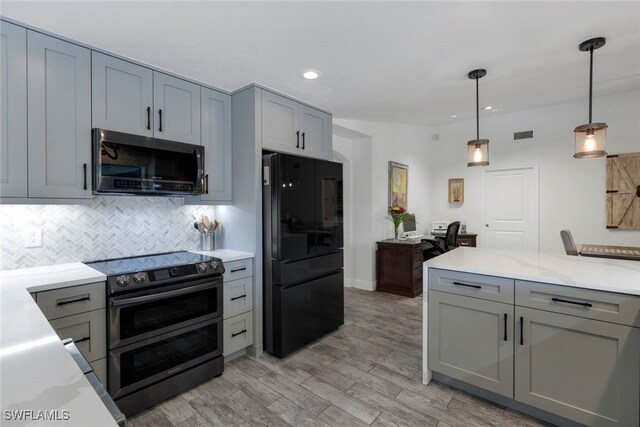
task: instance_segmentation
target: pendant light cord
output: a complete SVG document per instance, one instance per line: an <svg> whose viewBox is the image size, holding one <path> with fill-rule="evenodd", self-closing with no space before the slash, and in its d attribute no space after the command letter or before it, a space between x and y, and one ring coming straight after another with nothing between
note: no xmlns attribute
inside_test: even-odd
<svg viewBox="0 0 640 427"><path fill-rule="evenodd" d="M479 140L479 82L479 78L476 74L475 81L476 79L476 117L477 131L477 135L476 140Z"/></svg>
<svg viewBox="0 0 640 427"><path fill-rule="evenodd" d="M591 46L589 50L590 50L590 69L589 90L589 123L592 123L592 88L593 82L592 84L593 76L593 46Z"/></svg>

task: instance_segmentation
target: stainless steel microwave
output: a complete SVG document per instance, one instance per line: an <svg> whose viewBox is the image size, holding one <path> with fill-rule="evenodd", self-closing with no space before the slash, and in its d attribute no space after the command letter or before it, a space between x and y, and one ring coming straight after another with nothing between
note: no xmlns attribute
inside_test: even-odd
<svg viewBox="0 0 640 427"><path fill-rule="evenodd" d="M93 169L94 179L93 193L100 194L179 196L198 195L206 191L208 177L204 175L204 147L202 146L152 138L94 128L92 138Z"/></svg>

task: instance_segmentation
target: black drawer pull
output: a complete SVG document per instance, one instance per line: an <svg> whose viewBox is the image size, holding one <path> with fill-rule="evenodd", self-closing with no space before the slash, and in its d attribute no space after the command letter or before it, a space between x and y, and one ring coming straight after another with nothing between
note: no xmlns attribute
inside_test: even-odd
<svg viewBox="0 0 640 427"><path fill-rule="evenodd" d="M81 342L90 340L90 337L83 337L83 338L76 340L74 340L74 344L75 342L76 344Z"/></svg>
<svg viewBox="0 0 640 427"><path fill-rule="evenodd" d="M570 304L578 305L586 307L592 307L592 305L591 303L581 302L572 301L554 297L552 299L553 302L567 303Z"/></svg>
<svg viewBox="0 0 640 427"><path fill-rule="evenodd" d="M523 335L524 321L523 317L520 317L520 345L523 346L524 344Z"/></svg>
<svg viewBox="0 0 640 427"><path fill-rule="evenodd" d="M83 166L83 170L84 180L83 189L86 190L87 190L87 163L84 163Z"/></svg>
<svg viewBox="0 0 640 427"><path fill-rule="evenodd" d="M61 301L57 302L57 306L61 306L69 304L74 303L85 301L89 301L90 300L90 296L86 296L78 299L66 301Z"/></svg>
<svg viewBox="0 0 640 427"><path fill-rule="evenodd" d="M296 148L300 148L300 140L299 142L300 136L300 131L296 131Z"/></svg>
<svg viewBox="0 0 640 427"><path fill-rule="evenodd" d="M232 301L244 298L248 297L246 296L248 295L244 294L243 295L235 297L232 297L230 300Z"/></svg>
<svg viewBox="0 0 640 427"><path fill-rule="evenodd" d="M231 336L232 338L245 333L248 331L245 329L243 329L243 330L237 333L232 333Z"/></svg>
<svg viewBox="0 0 640 427"><path fill-rule="evenodd" d="M147 130L150 130L151 128L150 120L151 118L151 107L148 106L146 110L147 112Z"/></svg>
<svg viewBox="0 0 640 427"><path fill-rule="evenodd" d="M462 283L454 281L453 284L455 285L468 287L478 289L482 289L482 287L478 285L474 285Z"/></svg>
<svg viewBox="0 0 640 427"><path fill-rule="evenodd" d="M159 109L159 129L157 129L161 132L163 131L162 128L162 109Z"/></svg>
<svg viewBox="0 0 640 427"><path fill-rule="evenodd" d="M305 132L302 132L302 149L305 149Z"/></svg>
<svg viewBox="0 0 640 427"><path fill-rule="evenodd" d="M508 317L507 313L504 313L504 341L506 341L508 340L507 333L507 317Z"/></svg>
<svg viewBox="0 0 640 427"><path fill-rule="evenodd" d="M247 270L247 267L242 267L237 269L233 269L229 272L233 273L241 271L243 271Z"/></svg>
<svg viewBox="0 0 640 427"><path fill-rule="evenodd" d="M205 176L205 181L206 185L205 190L205 194L209 194L209 176L207 173Z"/></svg>

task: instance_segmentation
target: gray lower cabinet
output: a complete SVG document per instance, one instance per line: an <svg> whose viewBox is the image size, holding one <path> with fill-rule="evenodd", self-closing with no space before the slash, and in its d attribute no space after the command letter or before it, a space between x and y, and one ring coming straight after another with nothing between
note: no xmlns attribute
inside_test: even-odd
<svg viewBox="0 0 640 427"><path fill-rule="evenodd" d="M640 329L567 315L516 306L516 317L518 336L515 351L515 400L590 426L638 426L640 422L638 404L640 397Z"/></svg>
<svg viewBox="0 0 640 427"><path fill-rule="evenodd" d="M231 96L217 91L202 87L201 92L201 143L205 148L205 193L197 197L185 197L185 204L206 204L213 201L217 204L231 204L232 200L232 147Z"/></svg>
<svg viewBox="0 0 640 427"><path fill-rule="evenodd" d="M153 96L154 104L154 134L156 138L199 145L201 144L201 118L200 85L155 71L153 72L154 92Z"/></svg>
<svg viewBox="0 0 640 427"><path fill-rule="evenodd" d="M49 321L60 339L72 338L80 351L90 363L106 356L106 333L107 329L106 322L106 309L101 309Z"/></svg>
<svg viewBox="0 0 640 427"><path fill-rule="evenodd" d="M429 339L429 369L509 398L513 398L513 305L435 291L429 291L429 312L428 317Z"/></svg>
<svg viewBox="0 0 640 427"><path fill-rule="evenodd" d="M153 70L94 51L92 55L92 124L94 128L101 128L121 132L152 137L154 132L153 95Z"/></svg>
<svg viewBox="0 0 640 427"><path fill-rule="evenodd" d="M28 43L28 192L28 197L55 198L91 198L91 106L91 58L89 49L32 31L27 31Z"/></svg>
<svg viewBox="0 0 640 427"><path fill-rule="evenodd" d="M27 40L26 29L4 21L0 21L0 67L0 197L27 197L27 47Z"/></svg>

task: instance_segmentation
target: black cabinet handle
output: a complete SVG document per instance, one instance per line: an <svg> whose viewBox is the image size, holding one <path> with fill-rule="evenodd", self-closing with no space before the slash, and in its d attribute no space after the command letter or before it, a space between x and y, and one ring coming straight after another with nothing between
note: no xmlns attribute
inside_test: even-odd
<svg viewBox="0 0 640 427"><path fill-rule="evenodd" d="M230 300L232 301L244 298L248 297L246 296L248 295L244 294L243 295L235 297L232 297Z"/></svg>
<svg viewBox="0 0 640 427"><path fill-rule="evenodd" d="M162 109L159 109L159 131L162 132Z"/></svg>
<svg viewBox="0 0 640 427"><path fill-rule="evenodd" d="M523 346L524 344L523 335L524 321L523 317L520 317L520 345Z"/></svg>
<svg viewBox="0 0 640 427"><path fill-rule="evenodd" d="M209 181L208 174L206 174L205 177L205 193L208 194L209 194Z"/></svg>
<svg viewBox="0 0 640 427"><path fill-rule="evenodd" d="M85 162L83 165L84 184L83 186L84 190L87 190L87 165Z"/></svg>
<svg viewBox="0 0 640 427"><path fill-rule="evenodd" d="M455 285L468 287L478 289L482 289L482 287L478 285L474 285L462 283L454 281L453 284Z"/></svg>
<svg viewBox="0 0 640 427"><path fill-rule="evenodd" d="M83 338L76 340L74 340L74 344L75 342L76 344L81 342L90 340L90 337L83 337Z"/></svg>
<svg viewBox="0 0 640 427"><path fill-rule="evenodd" d="M237 269L233 269L229 272L233 273L241 271L243 271L247 270L247 267L242 267Z"/></svg>
<svg viewBox="0 0 640 427"><path fill-rule="evenodd" d="M507 333L507 320L508 316L507 313L504 313L504 338L503 336L504 341L506 341L508 340Z"/></svg>
<svg viewBox="0 0 640 427"><path fill-rule="evenodd" d="M90 296L86 296L78 299L66 301L61 301L57 302L57 306L61 306L73 303L81 302L90 300Z"/></svg>
<svg viewBox="0 0 640 427"><path fill-rule="evenodd" d="M232 338L245 333L248 331L245 329L243 329L243 330L237 333L232 333L231 336Z"/></svg>
<svg viewBox="0 0 640 427"><path fill-rule="evenodd" d="M592 305L591 303L581 302L572 301L554 297L552 299L553 302L567 303L570 304L578 305L586 307L592 307Z"/></svg>
<svg viewBox="0 0 640 427"><path fill-rule="evenodd" d="M147 113L147 130L150 130L151 128L150 124L151 112L151 108L149 105L146 109Z"/></svg>
<svg viewBox="0 0 640 427"><path fill-rule="evenodd" d="M299 145L300 139L300 131L296 131L296 148L300 148L300 143Z"/></svg>
<svg viewBox="0 0 640 427"><path fill-rule="evenodd" d="M302 132L302 149L305 149L305 132Z"/></svg>

